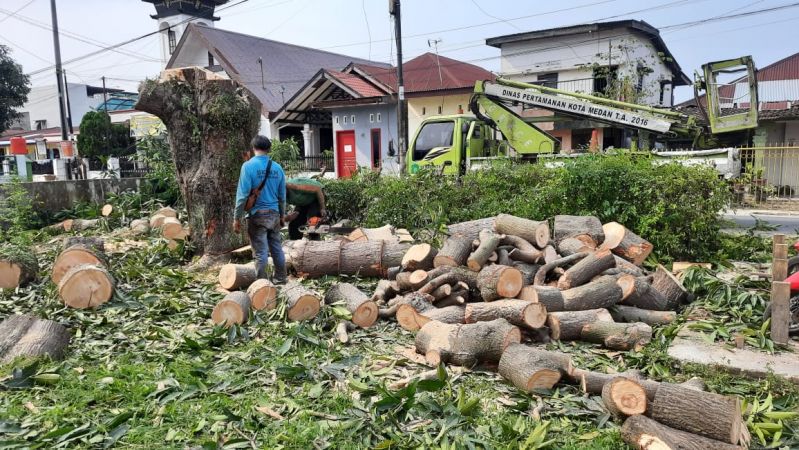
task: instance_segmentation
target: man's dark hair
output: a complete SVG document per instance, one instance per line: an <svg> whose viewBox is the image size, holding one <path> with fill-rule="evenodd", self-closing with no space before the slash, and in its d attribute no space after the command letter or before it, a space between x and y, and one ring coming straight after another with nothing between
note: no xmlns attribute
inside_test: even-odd
<svg viewBox="0 0 799 450"><path fill-rule="evenodd" d="M266 152L270 151L271 147L271 141L265 136L261 135L257 135L252 139L251 143L251 147L257 150L261 151Z"/></svg>

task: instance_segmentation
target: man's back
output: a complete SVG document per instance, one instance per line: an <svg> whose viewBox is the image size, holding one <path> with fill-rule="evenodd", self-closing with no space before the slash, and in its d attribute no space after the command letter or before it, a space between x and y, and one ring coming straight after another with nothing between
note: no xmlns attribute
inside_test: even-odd
<svg viewBox="0 0 799 450"><path fill-rule="evenodd" d="M273 161L271 167L269 177L262 190L251 211L266 210L279 211L279 203L285 200L285 175L283 170L279 163ZM246 199L252 189L257 189L265 177L267 166L270 160L269 156L263 155L258 155L245 162L242 167L239 182L237 194L237 205L242 199Z"/></svg>

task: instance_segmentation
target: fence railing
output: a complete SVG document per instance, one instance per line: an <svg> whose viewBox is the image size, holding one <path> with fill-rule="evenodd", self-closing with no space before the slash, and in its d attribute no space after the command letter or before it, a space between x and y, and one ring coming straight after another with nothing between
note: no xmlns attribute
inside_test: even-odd
<svg viewBox="0 0 799 450"><path fill-rule="evenodd" d="M776 209L799 210L799 147L791 146L771 146L767 147L752 147L739 149L742 170L740 176L732 181L733 204L737 206Z"/></svg>
<svg viewBox="0 0 799 450"><path fill-rule="evenodd" d="M333 163L334 159L332 154L330 155L301 156L299 159L285 160L276 160L276 162L280 163L284 170L288 172L320 172L324 166L329 172L334 170Z"/></svg>

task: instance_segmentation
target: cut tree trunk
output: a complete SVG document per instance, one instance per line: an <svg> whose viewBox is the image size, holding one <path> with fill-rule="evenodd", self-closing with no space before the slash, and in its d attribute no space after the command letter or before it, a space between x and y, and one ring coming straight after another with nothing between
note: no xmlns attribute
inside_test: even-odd
<svg viewBox="0 0 799 450"><path fill-rule="evenodd" d="M679 386L668 384L661 384L657 391L651 410L650 417L654 420L670 427L696 434L728 444L738 444L742 434L742 427L746 426L742 420L741 402L737 396L726 396L708 392L698 391Z"/></svg>
<svg viewBox="0 0 799 450"><path fill-rule="evenodd" d="M301 321L310 319L316 316L320 310L321 296L307 288L297 281L291 281L284 286L282 293L286 300L288 319L292 321Z"/></svg>
<svg viewBox="0 0 799 450"><path fill-rule="evenodd" d="M155 229L160 229L163 225L163 224L167 217L161 214L154 214L156 215L151 216L149 220L149 224L150 228Z"/></svg>
<svg viewBox="0 0 799 450"><path fill-rule="evenodd" d="M580 253L575 253L545 264L539 269L535 276L533 284L536 285L545 285L548 273L556 267L560 267L574 263L590 255L592 252L582 252Z"/></svg>
<svg viewBox="0 0 799 450"><path fill-rule="evenodd" d="M452 291L452 285L446 284L439 287L433 291L430 295L434 297L435 301L436 302L451 295Z"/></svg>
<svg viewBox="0 0 799 450"><path fill-rule="evenodd" d="M15 246L12 253L11 251L0 253L0 289L13 289L22 286L35 279L39 268L37 259L33 250Z"/></svg>
<svg viewBox="0 0 799 450"><path fill-rule="evenodd" d="M446 239L441 249L435 257L433 263L434 267L447 266L459 267L466 264L467 259L472 249L472 240L461 234L455 234Z"/></svg>
<svg viewBox="0 0 799 450"><path fill-rule="evenodd" d="M675 429L662 424L643 415L635 415L626 419L621 429L621 438L636 450L744 450L745 447L731 444L708 438L695 434Z"/></svg>
<svg viewBox="0 0 799 450"><path fill-rule="evenodd" d="M217 325L228 327L245 323L248 321L251 307L251 301L249 296L244 292L237 291L228 293L214 308L211 317L213 322Z"/></svg>
<svg viewBox="0 0 799 450"><path fill-rule="evenodd" d="M564 290L569 289L586 284L593 278L608 269L615 267L615 261L612 254L609 250L599 250L589 254L571 267L561 277L558 282L558 288Z"/></svg>
<svg viewBox="0 0 799 450"><path fill-rule="evenodd" d="M520 344L515 344L507 347L501 357L498 367L499 374L518 388L528 393L540 389L551 389L559 382L562 377L571 373L573 368L570 358L566 354L548 351Z"/></svg>
<svg viewBox="0 0 799 450"><path fill-rule="evenodd" d="M541 262L545 254L531 243L521 237L513 235L503 235L503 236L499 244L513 247L513 250L509 251L509 257L514 260L532 264Z"/></svg>
<svg viewBox="0 0 799 450"><path fill-rule="evenodd" d="M114 209L112 204L105 204L101 209L101 215L104 217L108 217L112 214Z"/></svg>
<svg viewBox="0 0 799 450"><path fill-rule="evenodd" d="M497 233L518 236L537 246L539 249L543 249L550 241L550 233L549 226L547 221L536 221L505 214L499 214L495 220L494 229Z"/></svg>
<svg viewBox="0 0 799 450"><path fill-rule="evenodd" d="M406 270L412 271L421 269L422 270L428 270L433 268L433 261L438 251L429 244L424 243L411 246L404 255L401 261L401 266Z"/></svg>
<svg viewBox="0 0 799 450"><path fill-rule="evenodd" d="M66 250L74 246L82 246L91 250L98 254L104 254L105 250L105 244L104 239L98 237L84 236L72 236L64 238L62 246L62 251Z"/></svg>
<svg viewBox="0 0 799 450"><path fill-rule="evenodd" d="M521 339L521 334L520 330L503 319L498 319L493 321L470 324L445 324L441 322L433 321L426 323L417 333L415 341L417 352L424 355L427 362L432 365L436 365L440 363L451 364L469 367L481 363L495 363L499 361L504 351L510 344L519 343Z"/></svg>
<svg viewBox="0 0 799 450"><path fill-rule="evenodd" d="M399 292L399 288L397 284L391 281L387 280L380 280L377 285L373 294L370 299L375 302L379 304L385 303L395 297Z"/></svg>
<svg viewBox="0 0 799 450"><path fill-rule="evenodd" d="M79 265L85 264L89 264L101 266L106 266L105 256L95 249L82 245L74 245L61 252L53 264L51 278L54 283L58 284L67 272L71 269Z"/></svg>
<svg viewBox="0 0 799 450"><path fill-rule="evenodd" d="M327 304L337 303L341 302L352 315L351 321L356 325L362 328L367 328L373 325L376 321L378 317L378 308L377 304L369 299L369 297L355 286L349 283L336 283L329 288L326 293L324 299Z"/></svg>
<svg viewBox="0 0 799 450"><path fill-rule="evenodd" d="M257 279L257 275L255 266L251 264L234 264L230 263L222 266L219 273L218 278L219 284L225 289L230 290L234 290L248 287Z"/></svg>
<svg viewBox="0 0 799 450"><path fill-rule="evenodd" d="M671 308L665 297L651 285L647 277L636 277L633 285L634 287L628 296L621 302L625 305L653 311L665 311Z"/></svg>
<svg viewBox="0 0 799 450"><path fill-rule="evenodd" d="M540 328L545 324L547 317L547 311L544 305L516 299L503 299L487 303L474 303L466 305L465 314L465 323L471 323L495 320L495 319L502 318L514 325L529 329Z"/></svg>
<svg viewBox="0 0 799 450"><path fill-rule="evenodd" d="M602 389L601 396L604 404L613 417L620 418L645 413L647 409L647 398L645 390L640 384L633 380L623 377L618 376L605 383Z"/></svg>
<svg viewBox="0 0 799 450"><path fill-rule="evenodd" d="M98 228L100 225L100 219L73 219L71 223L67 224L67 223L63 224L66 231L81 231L89 229Z"/></svg>
<svg viewBox="0 0 799 450"><path fill-rule="evenodd" d="M79 309L96 307L107 302L112 298L115 287L114 280L105 268L94 264L81 264L71 268L61 279L58 285L58 294L66 306Z"/></svg>
<svg viewBox="0 0 799 450"><path fill-rule="evenodd" d="M431 321L437 321L448 324L461 324L465 323L465 316L466 308L462 305L450 305L452 306L438 307L429 309L421 315Z"/></svg>
<svg viewBox="0 0 799 450"><path fill-rule="evenodd" d="M149 219L136 219L130 222L130 228L134 233L139 234L146 234L150 231Z"/></svg>
<svg viewBox="0 0 799 450"><path fill-rule="evenodd" d="M676 320L676 312L672 311L654 311L630 306L620 305L616 305L609 308L609 311L616 322L642 322L652 326L670 324Z"/></svg>
<svg viewBox="0 0 799 450"><path fill-rule="evenodd" d="M567 290L561 292L563 299L562 311L577 311L610 307L621 301L624 289L621 285L625 280L620 281L613 277L608 276L606 277L601 277L590 283Z"/></svg>
<svg viewBox="0 0 799 450"><path fill-rule="evenodd" d="M384 241L364 241L358 242L336 241L310 241L304 240L296 243L290 250L290 261L298 275L303 275L309 278L317 278L327 275L359 275L365 277L383 277L389 267L401 266L402 259L411 244Z"/></svg>
<svg viewBox="0 0 799 450"><path fill-rule="evenodd" d="M415 331L419 329L430 320L423 316L427 311L435 309L431 302L432 299L427 295L413 292L404 296L397 308L395 316L398 324L404 329L411 331Z"/></svg>
<svg viewBox="0 0 799 450"><path fill-rule="evenodd" d="M170 69L169 75L156 80L149 80L141 85L138 100L135 109L153 114L161 119L168 131L170 148L182 197L186 203L191 240L197 251L210 257L225 254L244 245L244 234L231 232L238 174L247 152L251 138L257 134L260 125L261 105L257 98L233 80L225 79L207 70L197 67Z"/></svg>
<svg viewBox="0 0 799 450"><path fill-rule="evenodd" d="M559 243L565 239L570 238L578 238L589 245L593 244L594 249L604 241L605 237L601 222L596 216L586 216L556 215L554 219L553 230L553 238L556 243Z"/></svg>
<svg viewBox="0 0 799 450"><path fill-rule="evenodd" d="M616 222L611 222L603 225L603 229L605 234L605 239L600 248L612 250L613 254L614 253L634 263L639 267L653 250L652 244L634 233L622 225Z"/></svg>
<svg viewBox="0 0 799 450"><path fill-rule="evenodd" d="M558 243L558 253L565 257L571 255L578 253L589 252L594 251L597 247L588 244L576 238L566 238Z"/></svg>
<svg viewBox="0 0 799 450"><path fill-rule="evenodd" d="M480 271L477 277L477 285L484 301L492 301L501 298L515 298L519 293L523 286L523 278L521 272L517 269L512 267L496 265L486 267Z"/></svg>
<svg viewBox="0 0 799 450"><path fill-rule="evenodd" d="M59 323L26 315L14 315L8 317L0 323L0 364L6 364L18 357L35 357L43 355L47 355L54 360L61 359L70 340L71 336L67 329Z"/></svg>
<svg viewBox="0 0 799 450"><path fill-rule="evenodd" d="M477 289L479 275L472 271L464 268L448 268L448 270L432 278L425 285L418 289L419 293L429 294L442 285L447 284L454 286L460 283L464 283L468 285L469 289ZM434 271L439 269L435 269L428 274L430 275L434 274Z"/></svg>
<svg viewBox="0 0 799 450"><path fill-rule="evenodd" d="M163 207L154 212L153 215L162 215L166 217L178 218L177 212L176 210L172 208L167 206L168 207Z"/></svg>
<svg viewBox="0 0 799 450"><path fill-rule="evenodd" d="M246 292L250 298L253 309L258 310L271 310L276 308L277 304L277 287L268 280L266 279L257 279L249 286Z"/></svg>
<svg viewBox="0 0 799 450"><path fill-rule="evenodd" d="M545 306L548 312L555 312L564 311L564 300L562 292L555 287L528 285L530 286L525 286L517 297L522 300L539 303Z"/></svg>
<svg viewBox="0 0 799 450"><path fill-rule="evenodd" d="M172 240L182 240L187 236L180 221L176 218L170 217L164 218L161 228L161 233L164 238Z"/></svg>
<svg viewBox="0 0 799 450"><path fill-rule="evenodd" d="M652 333L652 328L648 325L644 323L626 323L604 322L595 322L584 326L580 334L580 340L593 343L600 344L609 349L616 350L632 350L639 351L647 344L651 341Z"/></svg>
<svg viewBox="0 0 799 450"><path fill-rule="evenodd" d="M681 282L669 271L665 269L662 265L658 265L653 276L652 287L661 294L666 300L666 309L675 310L683 303L687 301L689 297L687 290L683 286Z"/></svg>
<svg viewBox="0 0 799 450"><path fill-rule="evenodd" d="M412 290L417 290L426 284L429 280L429 273L421 269L413 272L402 272L397 275L396 282L400 292L404 292Z"/></svg>
<svg viewBox="0 0 799 450"><path fill-rule="evenodd" d="M535 276L541 266L539 265L516 261L514 261L511 266L518 269L523 275L523 282L524 286L528 286L533 284Z"/></svg>
<svg viewBox="0 0 799 450"><path fill-rule="evenodd" d="M612 317L608 311L604 309L593 309L595 310L574 311L552 312L548 313L547 321L547 325L550 329L550 335L553 340L579 340L584 326L597 323L613 323Z"/></svg>
<svg viewBox="0 0 799 450"><path fill-rule="evenodd" d="M484 229L494 229L495 221L495 216L486 218L469 221L448 225L448 235L453 236L459 234L466 238L470 243L478 238L479 232Z"/></svg>
<svg viewBox="0 0 799 450"><path fill-rule="evenodd" d="M650 408L659 387L663 384L672 384L670 383L660 382L643 378L642 373L636 370L632 370L620 373L609 374L578 369L575 369L572 378L575 382L579 383L582 391L587 394L600 395L605 384L617 377L623 377L635 381L645 390L648 403ZM693 378L682 383L674 385L689 389L700 391L704 391L704 383L698 378Z"/></svg>
<svg viewBox="0 0 799 450"><path fill-rule="evenodd" d="M500 237L488 228L480 231L478 236L479 244L475 250L470 255L467 260L467 265L471 271L478 272L485 266L489 259L489 258L499 245Z"/></svg>

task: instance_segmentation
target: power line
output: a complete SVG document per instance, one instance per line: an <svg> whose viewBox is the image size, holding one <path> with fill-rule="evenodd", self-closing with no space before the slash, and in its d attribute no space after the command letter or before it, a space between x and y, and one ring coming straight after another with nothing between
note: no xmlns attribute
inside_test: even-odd
<svg viewBox="0 0 799 450"><path fill-rule="evenodd" d="M523 30L508 20L500 17L495 16L489 13L482 8L476 0L471 0L471 3L481 12L485 15L489 17L503 22L512 27L518 31L523 31Z"/></svg>
<svg viewBox="0 0 799 450"><path fill-rule="evenodd" d="M774 7L734 14L713 17L684 23L680 24L662 27L659 29L665 30L677 27L685 28L723 20L728 20L771 12L787 9L799 6L799 2L787 4Z"/></svg>
<svg viewBox="0 0 799 450"><path fill-rule="evenodd" d="M365 0L362 0L362 9L364 17L367 32L369 39L368 57L367 59L371 60L372 39L371 32L369 24L368 17L365 6Z"/></svg>
<svg viewBox="0 0 799 450"><path fill-rule="evenodd" d="M5 17L0 19L0 23L1 23L10 18L15 16L21 11L31 5L35 0L30 0L25 4L21 7L14 11L10 13Z"/></svg>

